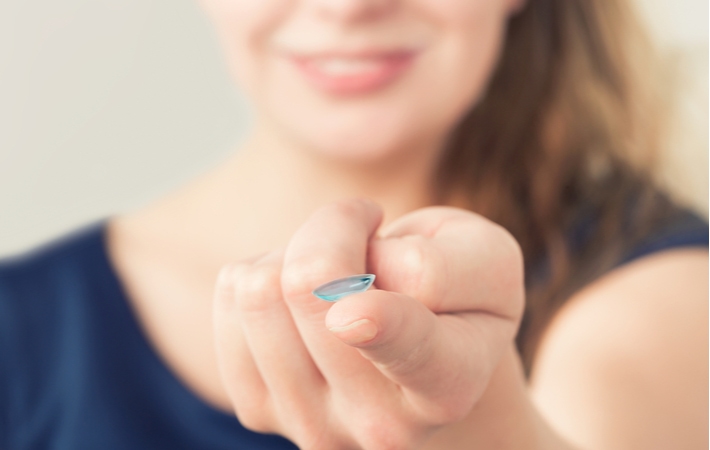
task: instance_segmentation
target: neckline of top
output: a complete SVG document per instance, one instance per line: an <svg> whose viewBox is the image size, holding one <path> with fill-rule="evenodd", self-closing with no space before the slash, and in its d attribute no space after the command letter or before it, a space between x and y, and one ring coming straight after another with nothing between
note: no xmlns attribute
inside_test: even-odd
<svg viewBox="0 0 710 450"><path fill-rule="evenodd" d="M134 309L132 308L128 293L111 259L108 243L108 227L111 216L99 220L94 224L97 242L96 249L97 262L102 266L98 268L106 275L105 281L110 284L104 288L108 291L113 293L112 297L116 300L124 316L128 319L126 325L141 347L140 351L144 353L158 369L165 380L174 385L182 397L195 407L210 415L215 416L223 420L229 420L238 423L236 416L217 408L204 400L185 384L171 369L157 351L142 327Z"/></svg>

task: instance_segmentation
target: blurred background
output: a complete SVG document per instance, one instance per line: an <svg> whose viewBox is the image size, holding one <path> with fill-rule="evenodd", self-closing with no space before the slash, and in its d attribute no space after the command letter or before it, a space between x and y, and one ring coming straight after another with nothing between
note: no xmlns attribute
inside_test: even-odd
<svg viewBox="0 0 710 450"><path fill-rule="evenodd" d="M0 2L0 257L22 251L86 223L142 205L176 187L225 158L249 127L247 106L229 79L210 26L194 0L38 0L31 2ZM673 70L673 83L676 87L671 128L663 160L663 180L677 197L708 217L708 0L634 0L666 65Z"/></svg>

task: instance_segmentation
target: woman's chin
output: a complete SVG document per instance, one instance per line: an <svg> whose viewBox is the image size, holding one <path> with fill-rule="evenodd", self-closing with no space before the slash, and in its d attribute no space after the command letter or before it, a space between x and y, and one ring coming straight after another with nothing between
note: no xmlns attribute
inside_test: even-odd
<svg viewBox="0 0 710 450"><path fill-rule="evenodd" d="M282 127L292 139L296 139L306 151L312 152L330 160L347 162L353 164L377 164L400 160L404 157L411 157L419 150L429 146L422 143L429 140L426 136L433 135L432 130L426 130L422 127L415 128L409 124L418 122L415 117L396 117L381 114L376 120L369 117L365 120L345 122L351 126L343 126L342 122L334 120L293 120L287 127L282 121Z"/></svg>
<svg viewBox="0 0 710 450"><path fill-rule="evenodd" d="M385 139L379 140L373 139L371 136L358 139L343 140L339 139L329 140L324 139L312 141L311 149L323 157L334 162L340 162L352 165L385 165L394 161L400 161L408 155L411 155L411 145L405 143L397 140L389 140Z"/></svg>

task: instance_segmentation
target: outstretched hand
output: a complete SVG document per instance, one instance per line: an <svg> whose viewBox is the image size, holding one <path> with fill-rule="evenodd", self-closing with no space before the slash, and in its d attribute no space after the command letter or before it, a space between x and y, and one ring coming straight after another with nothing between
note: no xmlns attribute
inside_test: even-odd
<svg viewBox="0 0 710 450"><path fill-rule="evenodd" d="M515 240L503 228L474 213L451 207L426 207L403 216L376 234L383 217L381 207L367 200L347 200L321 208L296 232L286 248L231 265L221 272L217 285L214 309L215 336L222 380L242 425L255 431L282 434L304 449L415 449L437 428L464 418L482 395L499 360L515 336L523 310L524 298L522 254ZM313 288L331 280L361 273L376 274L375 289L349 296L333 304L312 296Z"/></svg>

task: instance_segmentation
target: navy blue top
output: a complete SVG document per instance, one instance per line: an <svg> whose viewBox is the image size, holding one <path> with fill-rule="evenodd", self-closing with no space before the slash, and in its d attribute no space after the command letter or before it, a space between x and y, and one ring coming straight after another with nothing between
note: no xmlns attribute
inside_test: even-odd
<svg viewBox="0 0 710 450"><path fill-rule="evenodd" d="M138 324L121 284L108 258L105 245L105 221L92 225L27 255L0 263L0 449L18 450L33 449L79 450L178 449L223 450L254 449L296 449L295 445L280 436L260 434L244 429L234 415L224 413L205 403L180 382L157 355Z"/></svg>
<svg viewBox="0 0 710 450"><path fill-rule="evenodd" d="M254 433L241 426L237 419L206 404L177 379L156 353L139 326L121 284L108 258L105 246L105 221L100 221L21 257L0 261L0 448L12 450L29 449L122 449L294 449L294 445L281 437ZM688 212L640 244L619 263L623 263L652 252L679 246L708 246L707 222Z"/></svg>

